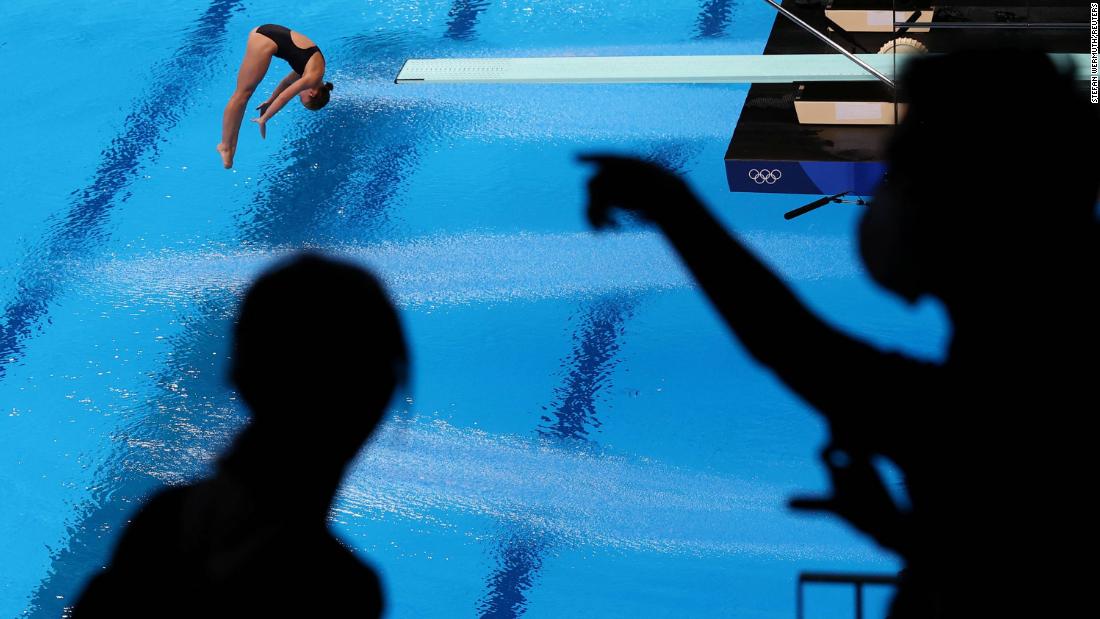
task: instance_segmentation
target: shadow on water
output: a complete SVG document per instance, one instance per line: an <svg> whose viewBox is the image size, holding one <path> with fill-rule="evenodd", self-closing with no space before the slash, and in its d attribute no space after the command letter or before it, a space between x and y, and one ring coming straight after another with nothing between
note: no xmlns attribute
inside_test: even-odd
<svg viewBox="0 0 1100 619"><path fill-rule="evenodd" d="M59 295L69 277L73 259L84 257L105 240L104 226L111 210L129 198L128 188L149 156L156 156L158 146L186 113L195 97L195 85L208 82L213 58L221 54L224 47L227 24L232 14L242 8L241 0L214 0L183 36L184 42L174 54L154 67L152 84L145 97L137 101L125 121L125 128L102 153L101 161L89 186L71 193L69 212L51 224L47 237L26 255L18 280L15 297L6 304L0 326L0 379L5 378L7 366L21 358L25 342L41 324L50 304Z"/></svg>

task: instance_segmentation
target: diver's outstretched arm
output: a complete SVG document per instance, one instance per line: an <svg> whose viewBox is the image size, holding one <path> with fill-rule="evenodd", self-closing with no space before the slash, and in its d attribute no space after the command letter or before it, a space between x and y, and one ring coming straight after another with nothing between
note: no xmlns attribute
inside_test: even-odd
<svg viewBox="0 0 1100 619"><path fill-rule="evenodd" d="M260 116L251 120L258 124L260 129L261 137L266 138L266 122L283 108L289 100L296 96L302 91L316 86L318 81L316 77L310 76L298 78L288 86L263 109Z"/></svg>
<svg viewBox="0 0 1100 619"><path fill-rule="evenodd" d="M301 77L297 72L292 71L282 79L265 102L256 108L262 116L271 104L275 101L278 96Z"/></svg>
<svg viewBox="0 0 1100 619"><path fill-rule="evenodd" d="M784 282L725 230L680 178L655 165L638 160L611 156L586 156L581 159L599 167L589 184L588 218L597 229L614 224L609 215L618 207L651 221L663 231L732 331L758 361L772 369L787 385L828 417L850 440L858 440L860 434L873 433L882 422L896 424L898 420L884 421L903 392L892 392L924 374L910 371L924 365L899 355L884 353L827 325L800 302Z"/></svg>

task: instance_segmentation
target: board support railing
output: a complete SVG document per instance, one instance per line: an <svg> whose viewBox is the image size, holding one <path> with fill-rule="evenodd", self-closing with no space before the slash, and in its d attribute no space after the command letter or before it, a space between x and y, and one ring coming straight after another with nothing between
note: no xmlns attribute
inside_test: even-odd
<svg viewBox="0 0 1100 619"><path fill-rule="evenodd" d="M791 12L783 7L774 0L764 0L785 17L817 38L881 81L892 89L896 89L895 83L889 78L844 48Z"/></svg>
<svg viewBox="0 0 1100 619"><path fill-rule="evenodd" d="M828 584L853 585L855 597L855 619L863 619L863 590L865 586L897 586L900 581L898 575L819 572L804 572L799 574L796 593L796 619L804 619L804 588L806 584Z"/></svg>

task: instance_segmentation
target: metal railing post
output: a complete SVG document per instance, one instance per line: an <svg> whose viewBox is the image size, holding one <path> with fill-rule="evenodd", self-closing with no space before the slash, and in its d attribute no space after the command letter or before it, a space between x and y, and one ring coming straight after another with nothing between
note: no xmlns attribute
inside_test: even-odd
<svg viewBox="0 0 1100 619"><path fill-rule="evenodd" d="M836 51L840 53L869 73L893 89L896 89L895 83L889 78L854 55L846 50L841 46L833 41L826 35L820 32L773 0L764 0L797 25L807 31L820 40L828 45Z"/></svg>
<svg viewBox="0 0 1100 619"><path fill-rule="evenodd" d="M900 577L894 575L872 574L816 572L803 572L798 575L796 594L796 619L803 619L805 610L804 589L807 584L831 584L850 585L854 586L854 600L855 604L854 615L856 619L864 619L864 599L863 590L865 586L898 586Z"/></svg>

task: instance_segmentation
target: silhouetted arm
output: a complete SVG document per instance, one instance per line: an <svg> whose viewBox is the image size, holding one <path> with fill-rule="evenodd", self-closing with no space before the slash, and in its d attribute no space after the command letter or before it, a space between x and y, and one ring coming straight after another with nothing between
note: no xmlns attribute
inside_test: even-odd
<svg viewBox="0 0 1100 619"><path fill-rule="evenodd" d="M608 217L616 207L631 211L653 222L662 230L730 328L757 360L771 368L788 386L829 418L836 428L848 436L875 431L875 417L896 414L897 392L921 373L913 371L925 365L899 355L885 353L844 334L819 319L799 301L790 289L717 221L679 178L656 166L636 160L616 157L587 157L583 160L598 164L599 170L589 184L589 218L597 228L615 224Z"/></svg>

